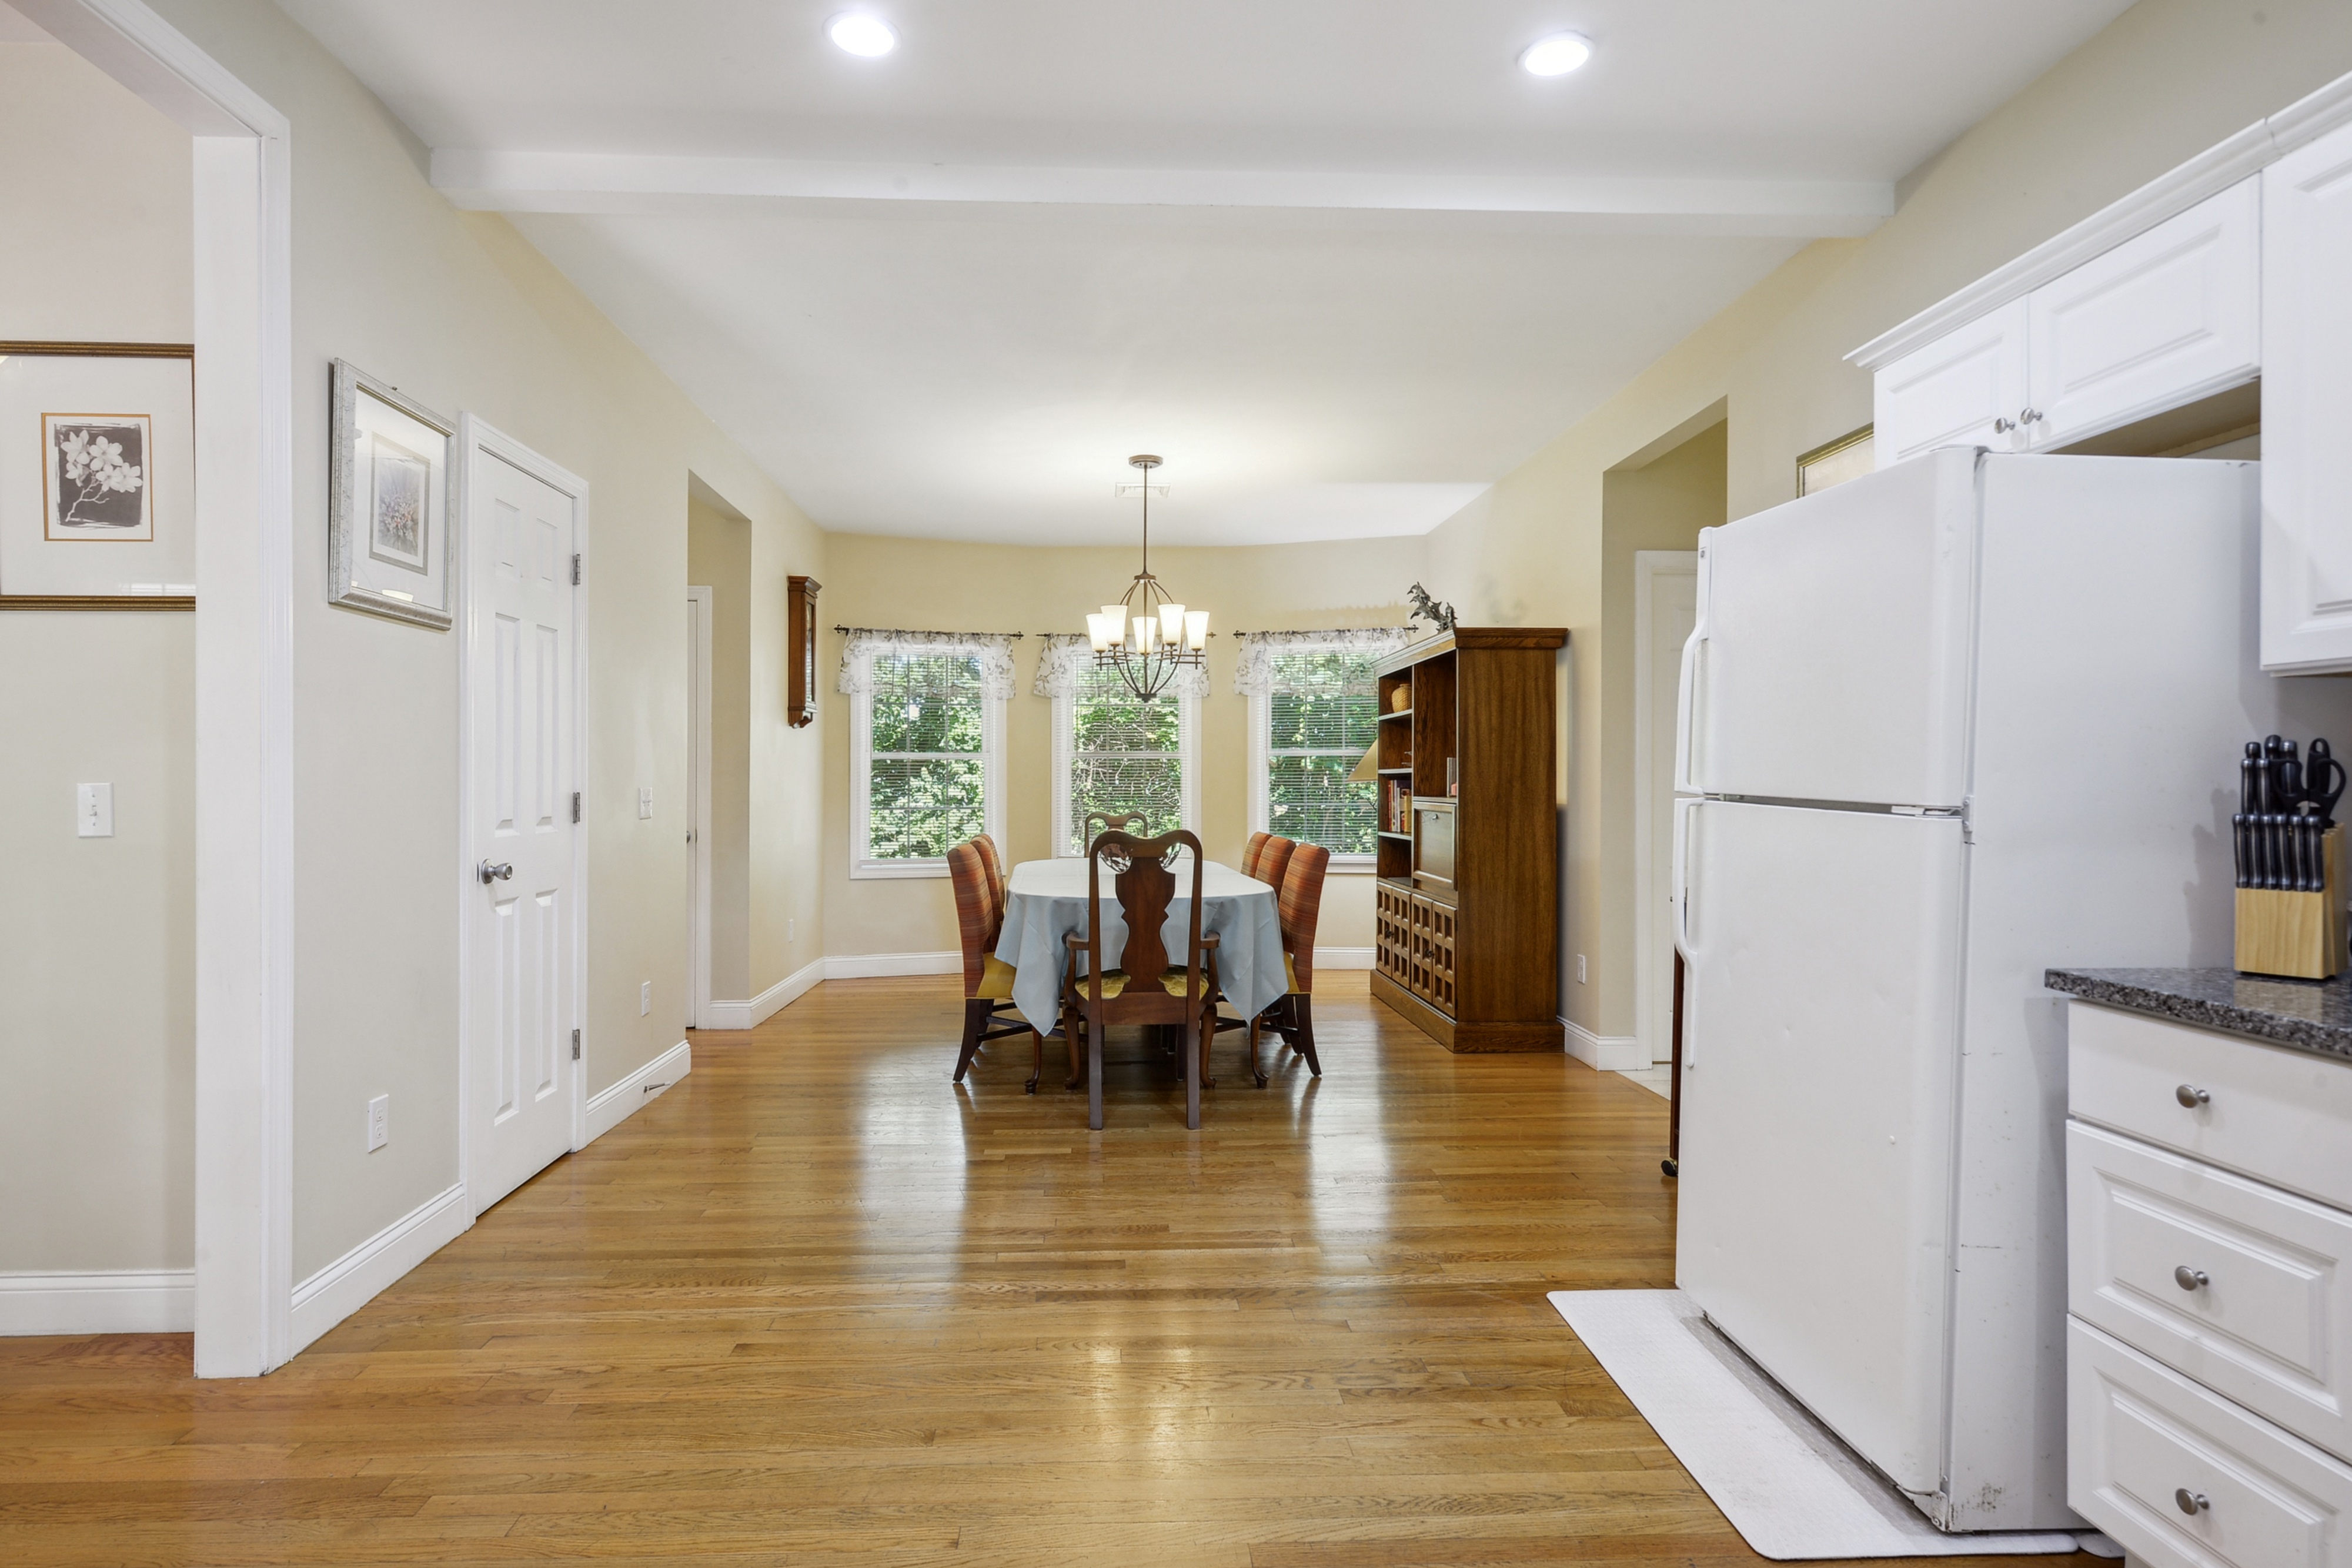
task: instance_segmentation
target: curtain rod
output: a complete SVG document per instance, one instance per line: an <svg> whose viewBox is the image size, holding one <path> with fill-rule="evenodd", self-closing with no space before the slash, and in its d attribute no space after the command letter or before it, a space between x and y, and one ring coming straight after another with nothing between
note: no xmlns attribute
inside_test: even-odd
<svg viewBox="0 0 2352 1568"><path fill-rule="evenodd" d="M840 634L855 634L862 632L874 632L887 635L905 633L945 637L999 637L1015 640L1023 639L1025 634L1019 632L990 632L958 631L936 632L908 628L887 628L857 627L837 624L832 630Z"/></svg>

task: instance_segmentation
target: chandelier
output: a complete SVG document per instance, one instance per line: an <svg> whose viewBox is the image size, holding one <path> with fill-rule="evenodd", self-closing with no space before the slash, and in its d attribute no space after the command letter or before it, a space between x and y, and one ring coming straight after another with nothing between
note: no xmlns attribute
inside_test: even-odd
<svg viewBox="0 0 2352 1568"><path fill-rule="evenodd" d="M1137 455L1129 459L1130 465L1142 471L1142 566L1121 601L1103 605L1099 613L1087 616L1096 668L1116 669L1128 688L1142 702L1151 702L1181 668L1197 668L1204 664L1209 613L1173 601L1149 570L1149 508L1151 473L1163 460L1155 455Z"/></svg>

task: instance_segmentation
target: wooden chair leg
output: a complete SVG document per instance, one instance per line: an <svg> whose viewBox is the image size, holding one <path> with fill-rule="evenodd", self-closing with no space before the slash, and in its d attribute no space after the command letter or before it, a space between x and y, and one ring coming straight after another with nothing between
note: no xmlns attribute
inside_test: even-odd
<svg viewBox="0 0 2352 1568"><path fill-rule="evenodd" d="M1034 1095L1037 1092L1042 1076L1043 1045L1043 1036L1034 1028L1031 1031L1033 1045L1033 1072L1024 1083L1024 1092Z"/></svg>
<svg viewBox="0 0 2352 1568"><path fill-rule="evenodd" d="M1297 1036L1293 1047L1304 1055L1313 1075L1319 1078L1321 1071L1314 1038L1310 996L1305 993L1297 993L1289 998L1293 1005Z"/></svg>
<svg viewBox="0 0 2352 1568"><path fill-rule="evenodd" d="M952 1074L952 1082L961 1083L980 1045L982 1034L989 1019L992 1010L990 1002L982 998L967 998L965 1002L963 1030L959 1058Z"/></svg>
<svg viewBox="0 0 2352 1568"><path fill-rule="evenodd" d="M1198 1130L1201 1125L1201 1097L1205 1064L1196 1015L1182 1026L1181 1049L1192 1069L1186 1075L1186 1124L1188 1130Z"/></svg>
<svg viewBox="0 0 2352 1568"><path fill-rule="evenodd" d="M1103 1030L1100 1019L1095 1009L1089 1008L1087 1030L1087 1069L1088 1101L1088 1125L1090 1130L1101 1130L1104 1125L1102 1057Z"/></svg>
<svg viewBox="0 0 2352 1568"><path fill-rule="evenodd" d="M1254 1015L1247 1024L1247 1038L1249 1066L1255 1085L1263 1090L1269 1083L1268 1075L1261 1064L1259 1053L1260 1019Z"/></svg>

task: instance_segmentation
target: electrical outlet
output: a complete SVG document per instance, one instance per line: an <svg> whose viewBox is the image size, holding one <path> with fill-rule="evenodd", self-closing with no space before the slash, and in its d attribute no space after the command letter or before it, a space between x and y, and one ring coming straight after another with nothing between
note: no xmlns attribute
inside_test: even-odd
<svg viewBox="0 0 2352 1568"><path fill-rule="evenodd" d="M368 1103L367 1135L367 1148L371 1152L384 1146L388 1141L388 1093L372 1098Z"/></svg>
<svg viewBox="0 0 2352 1568"><path fill-rule="evenodd" d="M641 788L638 791L638 806L637 814L640 820L650 820L653 815L653 793L650 788Z"/></svg>
<svg viewBox="0 0 2352 1568"><path fill-rule="evenodd" d="M1576 979L1580 985L1587 983L1587 961L1585 954L1579 954L1576 957Z"/></svg>
<svg viewBox="0 0 2352 1568"><path fill-rule="evenodd" d="M83 837L113 837L111 784L105 782L85 782L77 785L77 811L78 835Z"/></svg>
<svg viewBox="0 0 2352 1568"><path fill-rule="evenodd" d="M640 1016L649 1015L651 1009L652 997L652 988L650 980L640 983Z"/></svg>

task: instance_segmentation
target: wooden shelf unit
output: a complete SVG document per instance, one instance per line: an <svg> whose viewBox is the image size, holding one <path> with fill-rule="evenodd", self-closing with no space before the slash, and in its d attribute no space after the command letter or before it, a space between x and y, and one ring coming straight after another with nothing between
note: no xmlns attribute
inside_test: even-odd
<svg viewBox="0 0 2352 1568"><path fill-rule="evenodd" d="M1408 833L1382 831L1378 840L1373 996L1456 1052L1559 1051L1565 1042L1559 1014L1555 659L1568 634L1560 628L1458 628L1391 654L1380 666L1381 803L1385 810L1391 779L1410 777L1412 802ZM1444 877L1441 839L1449 822L1453 836L1452 878ZM1409 691L1407 708L1391 711L1393 692ZM1455 790L1448 792L1448 762L1454 764Z"/></svg>

